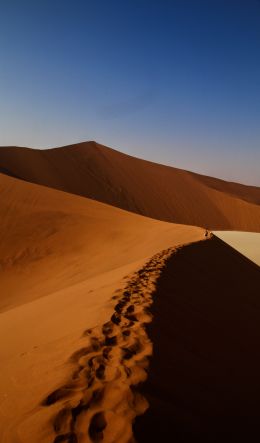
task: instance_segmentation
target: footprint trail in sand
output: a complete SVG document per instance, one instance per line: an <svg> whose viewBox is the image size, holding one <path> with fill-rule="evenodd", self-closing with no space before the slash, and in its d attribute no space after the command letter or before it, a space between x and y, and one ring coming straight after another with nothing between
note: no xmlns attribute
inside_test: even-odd
<svg viewBox="0 0 260 443"><path fill-rule="evenodd" d="M60 409L53 419L52 425L55 435L53 443L63 442L67 443L114 442L120 443L133 442L132 423L136 416L144 413L148 406L146 399L138 392L138 385L146 380L149 361L148 357L152 355L152 346L145 329L145 324L150 322L152 318L149 309L152 303L152 294L155 288L156 281L168 258L172 255L176 248L170 248L153 256L144 266L132 276L123 290L118 290L113 297L116 303L114 312L110 320L101 327L85 330L86 346L76 351L71 357L71 362L75 364L75 370L67 383L51 393L43 400L42 405L48 407L59 404Z"/></svg>

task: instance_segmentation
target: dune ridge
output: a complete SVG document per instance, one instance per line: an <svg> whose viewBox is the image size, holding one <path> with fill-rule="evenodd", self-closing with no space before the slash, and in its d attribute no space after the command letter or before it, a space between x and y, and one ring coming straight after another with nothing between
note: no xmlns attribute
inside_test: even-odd
<svg viewBox="0 0 260 443"><path fill-rule="evenodd" d="M138 386L147 378L148 358L152 353L152 345L143 326L152 320L148 309L152 303L152 296L159 274L169 256L174 253L174 249L168 249L157 254L132 276L123 290L119 290L112 298L116 303L111 319L100 327L88 329L83 333L86 338L86 346L74 352L70 359L75 365L72 375L64 385L49 393L42 403L45 408L58 404L58 408L53 419L54 443L63 442L87 442L104 441L108 443L126 443L133 440L132 424L136 416L144 413L148 406L146 399L138 391Z"/></svg>
<svg viewBox="0 0 260 443"><path fill-rule="evenodd" d="M135 158L94 142L86 142L64 147L44 150L14 147L0 147L0 167L2 172L27 181L43 185L103 202L133 212L164 221L207 227L213 230L233 229L260 232L260 188L233 183L197 174L187 171Z"/></svg>
<svg viewBox="0 0 260 443"><path fill-rule="evenodd" d="M90 338L82 335L87 328L93 329L94 336L112 316L115 308L115 300L110 299L118 288L124 288L128 277L143 267L148 259L171 245L174 247L202 239L204 232L201 228L173 224L150 219L86 198L0 174L0 230L1 234L0 251L0 280L1 292L0 305L1 309L0 334L3 339L0 350L1 369L0 390L0 439L2 443L16 442L23 443L30 441L48 443L54 439L53 419L56 408L58 415L60 403L48 406L40 406L40 402L70 378L78 363L74 352L85 347ZM74 362L70 358L74 354ZM81 387L77 393L81 395Z"/></svg>

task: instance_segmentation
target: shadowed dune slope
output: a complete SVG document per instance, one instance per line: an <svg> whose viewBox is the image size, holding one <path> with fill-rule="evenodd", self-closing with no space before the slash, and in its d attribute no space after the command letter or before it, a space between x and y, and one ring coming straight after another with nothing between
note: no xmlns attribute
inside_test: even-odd
<svg viewBox="0 0 260 443"><path fill-rule="evenodd" d="M233 183L150 162L132 157L93 142L87 142L60 148L42 150L14 147L0 147L0 170L5 174L20 178L27 181L36 183L103 202L130 211L161 220L207 227L211 229L231 229L251 231L260 231L260 188Z"/></svg>
<svg viewBox="0 0 260 443"><path fill-rule="evenodd" d="M152 310L154 317L153 321L148 327L148 334L154 343L154 353L151 360L149 375L143 390L150 404L150 409L136 421L135 432L137 440L143 443L163 441L186 442L255 442L260 440L259 422L260 418L259 406L260 386L259 378L260 368L260 355L259 351L260 333L259 315L260 311L260 268L220 240L214 237L210 240L186 246L171 257L158 280Z"/></svg>

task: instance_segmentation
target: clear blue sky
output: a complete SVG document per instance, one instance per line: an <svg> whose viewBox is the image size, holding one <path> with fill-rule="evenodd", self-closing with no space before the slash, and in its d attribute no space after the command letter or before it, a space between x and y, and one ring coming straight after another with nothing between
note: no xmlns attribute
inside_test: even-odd
<svg viewBox="0 0 260 443"><path fill-rule="evenodd" d="M260 0L126 0L117 1L19 0L0 0L0 145L19 145L43 148L93 139L133 155L203 173L260 186Z"/></svg>

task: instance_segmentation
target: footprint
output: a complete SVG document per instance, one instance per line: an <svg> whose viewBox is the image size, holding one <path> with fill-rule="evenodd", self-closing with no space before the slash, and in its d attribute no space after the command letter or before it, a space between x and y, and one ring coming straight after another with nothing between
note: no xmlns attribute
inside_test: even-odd
<svg viewBox="0 0 260 443"><path fill-rule="evenodd" d="M142 350L142 348L141 344L139 340L136 340L134 344L133 344L128 347L123 347L121 348L123 352L123 359L127 360L131 359L131 358Z"/></svg>
<svg viewBox="0 0 260 443"><path fill-rule="evenodd" d="M105 340L105 346L110 346L108 347L115 346L117 343L117 336L112 336L114 337L106 337Z"/></svg>
<svg viewBox="0 0 260 443"><path fill-rule="evenodd" d="M61 435L59 435L55 438L53 443L60 443L64 442L69 443L78 443L78 440L76 434L72 432L69 433Z"/></svg>
<svg viewBox="0 0 260 443"><path fill-rule="evenodd" d="M90 437L93 442L97 442L97 443L103 440L103 432L107 425L104 414L103 412L97 412L92 418L90 423L88 432Z"/></svg>
<svg viewBox="0 0 260 443"><path fill-rule="evenodd" d="M90 328L86 329L83 333L83 336L87 336L91 335L91 334L93 330L92 328Z"/></svg>
<svg viewBox="0 0 260 443"><path fill-rule="evenodd" d="M129 360L136 354L135 351L134 351L130 348L121 348L123 353L123 355L122 359L125 360Z"/></svg>
<svg viewBox="0 0 260 443"><path fill-rule="evenodd" d="M109 355L112 349L112 347L108 346L104 348L102 354L105 359L108 359L109 357Z"/></svg>
<svg viewBox="0 0 260 443"><path fill-rule="evenodd" d="M131 430L131 424L128 419L144 412L147 407L147 403L144 398L141 407L137 401L138 393L135 387L146 379L149 362L148 355L153 351L145 330L145 325L152 317L149 310L151 303L156 280L160 274L160 270L164 265L170 250L154 256L143 268L136 272L128 282L124 289L117 290L112 298L115 302L114 312L110 320L100 327L90 328L84 331L84 335L91 343L73 353L70 358L70 362L74 363L75 367L70 379L66 384L50 393L43 401L41 405L50 406L60 401L66 400L53 420L53 427L56 437L53 443L65 442L70 443L77 443L90 440L94 443L102 442L106 436L105 429L111 423L106 421L106 413L117 413L119 418ZM74 396L75 392L81 397ZM129 402L130 397L134 401ZM88 437L84 433L88 433Z"/></svg>
<svg viewBox="0 0 260 443"><path fill-rule="evenodd" d="M119 325L121 321L121 316L116 313L114 313L111 318L111 320L114 324Z"/></svg>
<svg viewBox="0 0 260 443"><path fill-rule="evenodd" d="M100 403L104 396L104 388L97 388L97 389L93 391L91 400L90 401L90 406L96 405Z"/></svg>
<svg viewBox="0 0 260 443"><path fill-rule="evenodd" d="M70 396L73 391L71 387L69 386L65 386L58 389L57 389L51 393L43 400L42 405L44 406L48 406L52 405L61 400Z"/></svg>
<svg viewBox="0 0 260 443"><path fill-rule="evenodd" d="M94 337L91 338L91 342L92 350L94 351L98 351L100 350L102 345L98 338Z"/></svg>
<svg viewBox="0 0 260 443"><path fill-rule="evenodd" d="M102 364L100 364L96 371L96 377L99 379L104 379L105 370L105 366L102 362Z"/></svg>
<svg viewBox="0 0 260 443"><path fill-rule="evenodd" d="M133 322L137 322L138 321L137 317L133 314L125 314L125 318L126 318L131 321Z"/></svg>
<svg viewBox="0 0 260 443"><path fill-rule="evenodd" d="M77 418L83 411L87 411L89 409L89 405L90 401L85 402L82 400L81 400L78 405L71 409L71 414L73 423L75 423Z"/></svg>
<svg viewBox="0 0 260 443"><path fill-rule="evenodd" d="M53 426L56 433L65 432L69 430L70 422L72 417L71 416L71 412L69 408L64 408L59 411L54 420Z"/></svg>
<svg viewBox="0 0 260 443"><path fill-rule="evenodd" d="M132 313L136 310L135 309L134 305L129 305L131 306L128 306L126 310L127 314Z"/></svg>
<svg viewBox="0 0 260 443"><path fill-rule="evenodd" d="M113 332L114 326L112 322L110 321L106 323L105 323L102 328L102 332L104 335L108 335L112 333Z"/></svg>

